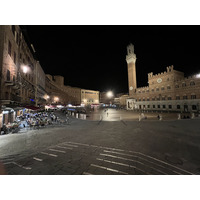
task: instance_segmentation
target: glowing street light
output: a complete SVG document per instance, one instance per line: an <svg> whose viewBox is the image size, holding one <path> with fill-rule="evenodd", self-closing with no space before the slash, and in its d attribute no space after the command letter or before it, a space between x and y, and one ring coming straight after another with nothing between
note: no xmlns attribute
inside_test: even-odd
<svg viewBox="0 0 200 200"><path fill-rule="evenodd" d="M58 97L54 97L54 101L57 102L59 101L59 98Z"/></svg>
<svg viewBox="0 0 200 200"><path fill-rule="evenodd" d="M28 70L28 66L24 65L23 67L22 65L22 69L23 73L27 74L25 73L27 73L29 69Z"/></svg>
<svg viewBox="0 0 200 200"><path fill-rule="evenodd" d="M108 91L107 93L107 97L110 98L114 97L113 96L113 92L112 91Z"/></svg>
<svg viewBox="0 0 200 200"><path fill-rule="evenodd" d="M200 73L196 75L196 78L200 78Z"/></svg>

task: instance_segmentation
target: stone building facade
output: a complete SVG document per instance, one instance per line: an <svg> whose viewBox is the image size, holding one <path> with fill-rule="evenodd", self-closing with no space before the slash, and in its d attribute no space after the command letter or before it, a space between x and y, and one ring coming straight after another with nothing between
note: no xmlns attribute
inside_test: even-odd
<svg viewBox="0 0 200 200"><path fill-rule="evenodd" d="M99 91L95 91L91 90L81 89L81 104L88 105L95 104L99 104Z"/></svg>
<svg viewBox="0 0 200 200"><path fill-rule="evenodd" d="M189 112L200 112L200 79L199 75L195 75L190 77L184 77L184 73L174 69L174 66L168 66L166 71L155 75L152 72L148 74L148 86L143 87L134 89L130 87L135 84L136 80L135 76L135 81L129 82L129 96L126 101L128 111L129 110L151 110L166 111ZM134 52L128 53L129 56L127 60L129 80L133 80L129 77L132 77L133 71L136 69L132 68L129 71L130 62L135 64L135 60L131 61L129 59ZM126 50L128 50L133 45L129 45Z"/></svg>
<svg viewBox="0 0 200 200"><path fill-rule="evenodd" d="M39 61L36 62L35 79L35 104L36 106L40 105L45 104L48 96L46 93L45 86L45 82L46 76L39 62Z"/></svg>
<svg viewBox="0 0 200 200"><path fill-rule="evenodd" d="M27 43L21 30L19 26L15 25L9 26L0 26L0 44L1 42L0 51L0 76L1 74L0 81L0 100L2 105L6 105L17 104L15 105L24 104L30 104L34 105L35 103L35 71L37 62L34 57L33 52L29 45Z"/></svg>
<svg viewBox="0 0 200 200"><path fill-rule="evenodd" d="M64 85L64 77L62 76L54 76L47 74L46 77L46 89L47 93L49 96L48 103L58 103L68 105L66 104L78 105L85 104L83 105L98 104L99 102L99 91L88 90L75 87L68 86Z"/></svg>

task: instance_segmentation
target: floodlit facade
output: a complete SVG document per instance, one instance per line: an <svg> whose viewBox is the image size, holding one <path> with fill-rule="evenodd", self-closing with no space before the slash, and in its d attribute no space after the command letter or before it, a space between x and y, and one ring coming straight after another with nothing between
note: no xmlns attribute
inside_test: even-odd
<svg viewBox="0 0 200 200"><path fill-rule="evenodd" d="M128 110L151 110L166 111L189 112L200 112L200 79L199 75L195 75L190 77L184 77L184 73L174 69L174 66L168 66L166 71L155 75L152 72L148 74L148 86L137 88L136 85L137 80L136 79L136 56L134 52L134 48L131 43L127 48L127 54L126 59L128 67L128 73L129 95L126 101L126 105Z"/></svg>
<svg viewBox="0 0 200 200"><path fill-rule="evenodd" d="M99 91L90 90L82 89L81 90L81 104L88 105L95 104L99 104Z"/></svg>
<svg viewBox="0 0 200 200"><path fill-rule="evenodd" d="M66 104L79 105L84 104L85 106L93 104L99 104L99 91L89 90L64 85L64 77L62 76L54 76L47 74L46 77L46 90L49 96L48 104L49 103L58 103L68 105Z"/></svg>

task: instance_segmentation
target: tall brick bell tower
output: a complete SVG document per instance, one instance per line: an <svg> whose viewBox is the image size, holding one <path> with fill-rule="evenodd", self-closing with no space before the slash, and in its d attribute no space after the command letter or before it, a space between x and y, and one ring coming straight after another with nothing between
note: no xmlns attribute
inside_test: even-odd
<svg viewBox="0 0 200 200"><path fill-rule="evenodd" d="M133 96L135 92L137 87L136 74L136 67L135 62L136 64L136 54L134 52L134 48L133 44L131 44L127 46L127 54L126 58L128 70L128 78L129 92L129 96Z"/></svg>

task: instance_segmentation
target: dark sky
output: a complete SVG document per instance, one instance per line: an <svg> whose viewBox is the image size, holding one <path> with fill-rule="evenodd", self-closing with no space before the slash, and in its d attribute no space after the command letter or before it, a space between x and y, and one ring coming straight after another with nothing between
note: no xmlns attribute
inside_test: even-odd
<svg viewBox="0 0 200 200"><path fill-rule="evenodd" d="M123 92L128 92L128 84L126 56L126 48L129 43L133 43L137 57L136 66L138 87L147 86L147 73L152 72L155 74L166 71L166 67L170 65L174 65L175 70L179 70L185 72L185 76L191 75L200 71L200 26L138 26L134 25L130 26L123 25L119 26L83 26L56 25L52 26L24 26L26 27L30 42L34 45L37 57L40 62L42 67L46 74L57 75L61 75L65 77L65 85L95 90L104 91L111 89L116 93Z"/></svg>

